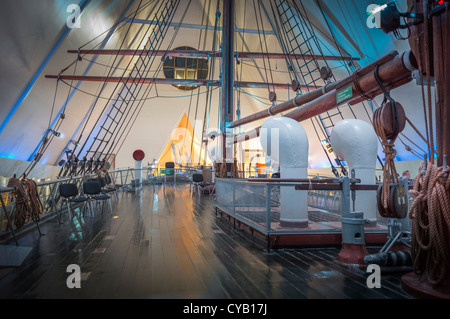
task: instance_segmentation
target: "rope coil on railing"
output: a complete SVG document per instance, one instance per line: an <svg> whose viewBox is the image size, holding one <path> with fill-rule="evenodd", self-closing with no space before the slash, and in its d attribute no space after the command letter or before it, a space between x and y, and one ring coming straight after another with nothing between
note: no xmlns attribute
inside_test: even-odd
<svg viewBox="0 0 450 319"><path fill-rule="evenodd" d="M31 179L24 179L23 178L22 183L24 183L26 187L28 198L30 205L30 218L37 222L40 221L40 216L42 213L44 208L42 203L40 200L38 192L37 185L35 181Z"/></svg>
<svg viewBox="0 0 450 319"><path fill-rule="evenodd" d="M30 179L25 178L21 180L15 178L11 178L8 182L8 187L13 187L16 189L12 194L16 197L15 205L15 209L13 219L13 221L16 227L20 228L24 225L31 219L38 222L43 211L43 206L39 198L36 182Z"/></svg>
<svg viewBox="0 0 450 319"><path fill-rule="evenodd" d="M425 165L423 163L420 169L418 176L414 179L413 188L410 192L413 196L413 202L410 209L409 216L412 220L412 229L411 248L414 261L414 272L419 275L424 274L430 283L437 286L443 283L449 275L450 265L450 235L449 231L450 227L450 167L437 167L428 161L425 173L421 172Z"/></svg>
<svg viewBox="0 0 450 319"><path fill-rule="evenodd" d="M13 218L12 218L14 223L17 228L21 228L28 220L28 213L31 209L28 201L28 196L24 186L20 180L16 178L10 178L7 185L9 187L14 187L15 191L12 194L16 197L15 206L15 210Z"/></svg>

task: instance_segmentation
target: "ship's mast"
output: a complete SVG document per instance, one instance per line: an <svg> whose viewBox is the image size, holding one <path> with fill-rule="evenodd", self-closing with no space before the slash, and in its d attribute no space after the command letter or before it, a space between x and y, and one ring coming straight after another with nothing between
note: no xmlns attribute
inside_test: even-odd
<svg viewBox="0 0 450 319"><path fill-rule="evenodd" d="M228 162L232 162L234 157L233 151L234 147L231 142L228 147L226 141L228 136L232 139L232 129L228 129L228 124L234 120L234 25L235 5L234 0L223 0L223 27L222 50L222 54L223 58L222 63L222 84L220 118L220 129L222 133L221 147L222 151L222 165L224 165Z"/></svg>

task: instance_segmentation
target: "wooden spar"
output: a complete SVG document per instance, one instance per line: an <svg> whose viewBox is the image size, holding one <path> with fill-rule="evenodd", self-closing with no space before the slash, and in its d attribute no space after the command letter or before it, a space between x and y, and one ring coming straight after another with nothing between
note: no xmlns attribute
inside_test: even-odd
<svg viewBox="0 0 450 319"><path fill-rule="evenodd" d="M323 113L345 103L354 104L358 103L364 100L371 99L382 93L381 89L378 84L372 71L364 75L356 77L354 81L345 86L334 89L303 105L283 116L292 118L300 122ZM410 63L407 58L412 59L411 52L406 52L400 56L398 55L393 59L379 67L379 74L380 78L385 85L394 88L401 86L411 81L411 73L414 63ZM259 136L259 127L248 132L237 135L234 139L234 143L241 142ZM349 98L342 100L338 100L338 94L351 85L352 92ZM359 94L355 86L355 82L360 89L362 94Z"/></svg>
<svg viewBox="0 0 450 319"><path fill-rule="evenodd" d="M236 87L245 88L266 88L267 90L267 83L259 82L238 81L235 81ZM276 89L290 89L293 87L289 84L281 83L272 83L271 82L270 87ZM303 92L310 88L319 89L320 87L309 85L310 86L301 85L300 88Z"/></svg>
<svg viewBox="0 0 450 319"><path fill-rule="evenodd" d="M116 83L122 81L123 83L136 84L149 84L153 83L161 85L165 84L170 85L180 85L185 86L189 85L194 86L219 86L219 81L201 80L179 79L157 78L153 78L149 77L147 78L127 79L119 77L88 76L68 75L46 75L45 78L54 79L66 80L98 82L111 82ZM267 83L259 82L236 81L235 83L237 87L244 88L267 88ZM278 89L290 89L290 85L286 83L275 83L270 85ZM304 90L308 88L305 86L300 87Z"/></svg>
<svg viewBox="0 0 450 319"><path fill-rule="evenodd" d="M222 58L222 52L189 50L156 50L150 53L152 56L167 56L178 57L201 58L206 58L213 57ZM84 55L114 55L137 56L144 56L150 54L144 50L121 50L107 49L105 50L68 50L68 53ZM252 59L250 58L259 59L265 58L274 59L285 59L286 57L284 53L274 53L252 52L234 52L234 57L241 59ZM307 60L312 60L310 59L333 61L333 60L340 61L344 60L349 61L355 61L360 60L359 58L334 56L308 55L292 54L290 58L304 58Z"/></svg>
<svg viewBox="0 0 450 319"><path fill-rule="evenodd" d="M246 141L254 138L259 137L260 129L260 127L258 127L256 128L244 133L236 135L234 138L234 143L237 143Z"/></svg>
<svg viewBox="0 0 450 319"><path fill-rule="evenodd" d="M382 93L382 89L376 88L373 90L366 91L366 96L361 96L357 95L347 101L338 103L336 102L338 97L339 91L336 89L307 104L292 111L284 116L292 118L298 121L302 121L318 115L334 108L345 103L355 104L368 99L371 99ZM411 75L403 75L403 77L395 79L393 82L388 82L391 84L390 87L395 88L410 82L412 78Z"/></svg>
<svg viewBox="0 0 450 319"><path fill-rule="evenodd" d="M306 104L300 107L298 113L293 116L289 113L284 116L291 117L295 119L300 122L309 118L315 116L324 112L330 110L330 105L332 105L331 109L337 106L335 102L336 100L336 90L331 91L333 92L328 92L329 95L325 98L322 96L317 99ZM234 143L242 142L258 137L260 132L260 126L247 132L239 134L234 137ZM391 87L396 88L405 84L411 81L411 77L412 76L408 75L392 83ZM352 105L359 103L366 100L368 98L359 96L355 98L344 103ZM383 93L381 89L378 88L366 93L371 99ZM305 115L308 110L315 110L314 114L309 114ZM324 102L328 104L320 104ZM298 119L294 118L298 116Z"/></svg>
<svg viewBox="0 0 450 319"><path fill-rule="evenodd" d="M339 81L330 83L323 87L298 96L290 100L271 107L269 109L258 112L230 123L229 127L232 128L271 116L271 115L275 115L302 105L318 98L322 95L334 89L344 87L350 84L353 80L353 75ZM358 71L359 77L374 71L376 65L381 65L386 63L398 56L398 51L393 51Z"/></svg>
<svg viewBox="0 0 450 319"><path fill-rule="evenodd" d="M318 98L326 92L328 93L329 87L327 86L322 89L317 89L302 95L300 95L293 99L279 104L271 107L266 110L261 111L253 114L249 116L239 119L231 123L229 127L233 128L249 123L262 119L266 118L272 115L275 115L293 108L304 104Z"/></svg>
<svg viewBox="0 0 450 319"><path fill-rule="evenodd" d="M218 85L218 83L207 83L210 81L204 80L191 80L177 79L155 78L137 78L135 79L131 78L117 77L95 76L63 75L45 75L45 78L53 79L68 80L78 81L99 82L109 82L114 83L121 82L125 84L149 84L153 83L160 84L185 85L208 85L206 84L214 85Z"/></svg>
<svg viewBox="0 0 450 319"><path fill-rule="evenodd" d="M412 75L408 75L396 80L392 83L391 88L393 89L404 85L408 83L412 80ZM368 98L359 96L361 97L354 99L350 100L352 101L346 102L350 105L355 105L362 102L368 100L366 99ZM372 99L379 95L383 93L381 89L376 89L378 90L368 92L367 95Z"/></svg>

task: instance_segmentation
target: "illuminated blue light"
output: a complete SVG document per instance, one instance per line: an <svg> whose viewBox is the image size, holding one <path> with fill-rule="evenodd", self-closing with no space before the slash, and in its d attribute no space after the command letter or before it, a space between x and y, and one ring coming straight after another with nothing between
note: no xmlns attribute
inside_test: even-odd
<svg viewBox="0 0 450 319"><path fill-rule="evenodd" d="M0 157L11 159L14 159L15 158L15 154L0 154Z"/></svg>

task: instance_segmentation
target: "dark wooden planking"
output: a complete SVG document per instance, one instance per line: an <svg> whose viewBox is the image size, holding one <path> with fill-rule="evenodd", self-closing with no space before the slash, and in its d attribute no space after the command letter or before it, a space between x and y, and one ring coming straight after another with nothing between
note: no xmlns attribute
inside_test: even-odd
<svg viewBox="0 0 450 319"><path fill-rule="evenodd" d="M383 274L383 288L376 291L365 286L365 273L357 273L333 261L340 249L281 249L268 252L244 238L221 218L215 216L214 197L189 193L189 186L180 185L145 186L141 193L122 193L118 202L114 202L114 213L118 218L111 218L108 208L104 214L98 213L94 219L87 218L73 223L66 222L60 226L56 218L40 225L46 235L40 238L33 232L23 235L19 241L35 248L20 268L0 270L0 296L4 298L251 298L255 299L322 298L409 298L400 288L400 274L395 273ZM68 289L64 283L68 275L65 270L69 263L79 264L83 272L90 272L88 279L82 282L82 289ZM105 248L105 253L95 253L96 248Z"/></svg>
<svg viewBox="0 0 450 319"><path fill-rule="evenodd" d="M316 281L320 281L320 283L312 283L317 287L321 287L321 289L329 289L340 296L336 298L346 298L344 299L358 298L365 293L368 298L381 298L383 295L378 295L376 291L367 287L366 285L361 285L361 289L359 289L360 282L349 278L349 276L345 275L335 267L331 267L319 259L315 257L315 254L311 254L307 251L302 251L298 252L293 252L291 257L298 260L302 260L306 263L312 265L310 272ZM354 273L355 269L352 269L348 272Z"/></svg>
<svg viewBox="0 0 450 319"><path fill-rule="evenodd" d="M365 271L365 267L357 268L352 268L335 262L339 250L331 250L329 251L326 250L322 251L318 251L314 254L316 258L319 258L327 267L331 267L343 273L349 280L353 280L354 282L352 289L360 288L359 293L367 294L367 290L366 282L368 274ZM389 272L383 271L382 267L381 280L381 288L377 289L369 289L372 291L377 293L378 298L392 298L396 299L403 298L412 298L405 293L401 287L400 276L402 273L397 271ZM372 248L368 248L369 253L377 253L381 247L377 248Z"/></svg>

